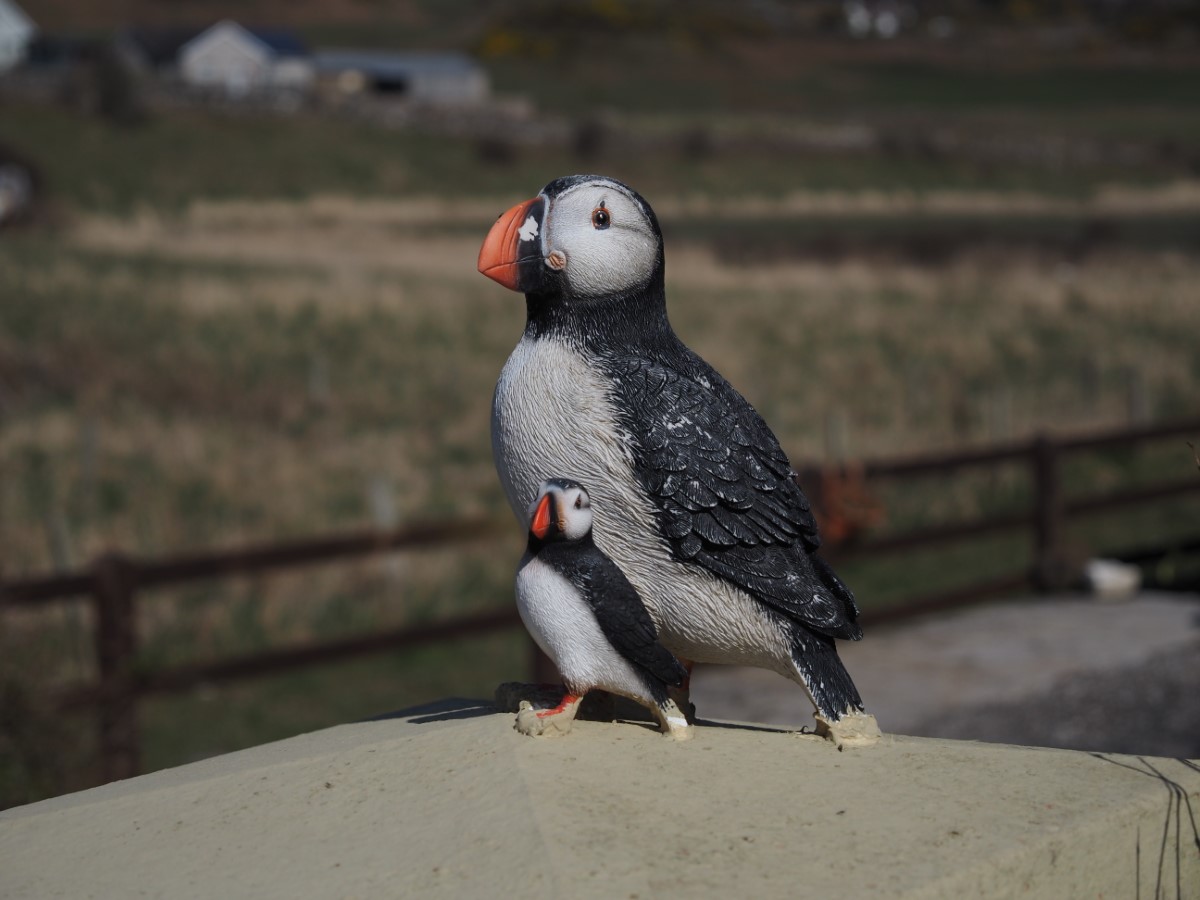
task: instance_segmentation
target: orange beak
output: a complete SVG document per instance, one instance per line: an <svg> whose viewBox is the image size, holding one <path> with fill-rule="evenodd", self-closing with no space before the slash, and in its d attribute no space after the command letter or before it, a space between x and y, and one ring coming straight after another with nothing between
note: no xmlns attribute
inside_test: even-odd
<svg viewBox="0 0 1200 900"><path fill-rule="evenodd" d="M487 235L481 248L478 260L478 271L511 290L526 291L532 289L541 269L541 229L544 205L543 199L539 197L516 205L500 216Z"/></svg>
<svg viewBox="0 0 1200 900"><path fill-rule="evenodd" d="M533 516L530 527L531 532L540 540L544 541L550 529L551 519L551 494L546 494L539 501Z"/></svg>

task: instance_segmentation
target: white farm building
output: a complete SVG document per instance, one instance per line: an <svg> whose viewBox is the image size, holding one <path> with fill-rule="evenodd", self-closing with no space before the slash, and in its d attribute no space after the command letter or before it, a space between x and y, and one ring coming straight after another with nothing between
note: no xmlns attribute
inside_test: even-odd
<svg viewBox="0 0 1200 900"><path fill-rule="evenodd" d="M314 75L312 61L305 46L289 32L281 31L250 30L230 20L225 20L202 32L180 48L178 62L180 76L185 83L194 87L217 90L234 97L262 91L292 91L302 94L311 87Z"/></svg>

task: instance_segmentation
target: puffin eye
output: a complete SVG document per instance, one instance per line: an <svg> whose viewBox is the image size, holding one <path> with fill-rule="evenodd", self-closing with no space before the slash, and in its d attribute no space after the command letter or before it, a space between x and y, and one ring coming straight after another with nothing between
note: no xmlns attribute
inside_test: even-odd
<svg viewBox="0 0 1200 900"><path fill-rule="evenodd" d="M600 205L592 211L592 223L595 229L600 230L607 229L611 223L611 217L605 206L603 200Z"/></svg>
<svg viewBox="0 0 1200 900"><path fill-rule="evenodd" d="M582 495L578 495L575 500L574 507L576 509L581 509L583 504Z"/></svg>

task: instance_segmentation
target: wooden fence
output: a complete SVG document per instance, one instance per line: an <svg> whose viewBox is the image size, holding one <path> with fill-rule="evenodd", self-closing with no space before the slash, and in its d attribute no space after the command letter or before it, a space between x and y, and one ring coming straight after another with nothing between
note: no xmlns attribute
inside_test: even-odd
<svg viewBox="0 0 1200 900"><path fill-rule="evenodd" d="M64 710L95 710L99 723L99 744L105 780L128 777L139 772L138 700L145 695L186 691L199 684L235 680L356 656L510 628L520 624L514 607L331 642L282 649L210 663L182 665L148 671L138 666L137 611L140 591L198 580L252 574L380 553L478 540L496 535L513 524L478 519L448 523L411 525L387 532L374 531L155 560L138 559L122 554L107 554L82 571L46 577L12 579L0 584L0 609L36 605L82 596L90 597L95 611L95 647L98 681L70 689L60 697ZM1147 441L1200 435L1200 420L1071 438L1048 437L965 452L866 462L854 467L866 483L956 472L964 469L1023 463L1032 471L1034 503L1028 510L856 541L830 550L834 559L869 557L1023 531L1031 532L1034 566L931 596L923 595L864 616L873 624L1027 589L1060 587L1069 576L1064 557L1064 527L1070 519L1119 508L1177 498L1200 489L1200 474L1092 496L1065 496L1062 486L1061 463L1068 454L1138 445ZM822 481L839 477L843 470L807 469L800 476L819 491ZM532 655L535 680L546 679L545 657ZM1190 540L1187 546L1200 551L1200 541Z"/></svg>
<svg viewBox="0 0 1200 900"><path fill-rule="evenodd" d="M830 559L839 560L871 557L1025 531L1031 533L1034 564L985 581L962 585L940 594L915 597L869 615L872 623L891 621L1031 588L1046 592L1064 588L1077 576L1068 555L1065 529L1069 521L1124 508L1172 500L1200 490L1200 471L1189 471L1185 461L1182 477L1102 493L1066 496L1061 467L1066 458L1080 453L1130 448L1151 441L1180 438L1180 459L1187 461L1185 438L1200 446L1200 420L1186 420L1133 429L1109 431L1071 437L1038 436L1033 439L959 452L872 461L855 464L865 484L935 475L944 476L964 470L1015 464L1027 465L1032 477L1032 505L1026 510L931 526L898 534L874 537L831 549ZM830 477L830 469L801 470L801 482L818 487L822 480ZM1150 548L1118 548L1124 556L1151 557ZM1197 550L1194 539L1200 539L1200 509L1194 533L1184 543L1189 551Z"/></svg>

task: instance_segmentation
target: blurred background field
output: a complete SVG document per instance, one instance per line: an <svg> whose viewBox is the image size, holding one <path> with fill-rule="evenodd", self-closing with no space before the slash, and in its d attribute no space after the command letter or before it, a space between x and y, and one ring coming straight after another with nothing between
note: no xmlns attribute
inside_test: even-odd
<svg viewBox="0 0 1200 900"><path fill-rule="evenodd" d="M522 543L492 471L488 425L492 385L523 326L523 302L475 273L477 247L497 214L560 174L594 170L626 180L654 204L665 229L670 310L675 329L763 412L796 465L912 454L1185 418L1200 413L1200 20L1196 4L854 3L382 2L123 4L44 2L24 6L43 33L86 52L0 74L0 156L32 172L30 205L0 225L0 579L72 570L113 549L144 558L367 527L485 515L508 527L501 537L470 546L152 592L139 607L140 666L216 658L511 605L511 573ZM528 644L518 631L148 701L142 708L143 766L153 769L446 695L487 696L497 682L526 676ZM399 95L329 100L188 90L152 72L125 70L104 47L128 26L207 26L223 18L293 32L305 45L464 53L487 73L487 96L445 108ZM6 611L0 633L0 807L92 781L91 725L47 708L53 689L93 675L90 610L84 603ZM950 553L857 560L843 567L867 614L966 573L981 577L1031 558L1027 539L999 539ZM878 492L879 532L1026 505L1032 485L1019 471ZM1197 500L1190 494L1138 514L1103 517L1072 533L1082 552L1196 537ZM1066 473L1068 483L1093 487L1200 472L1183 440L1099 455ZM895 10L897 31L879 25L881 11ZM859 7L875 17L863 35Z"/></svg>

